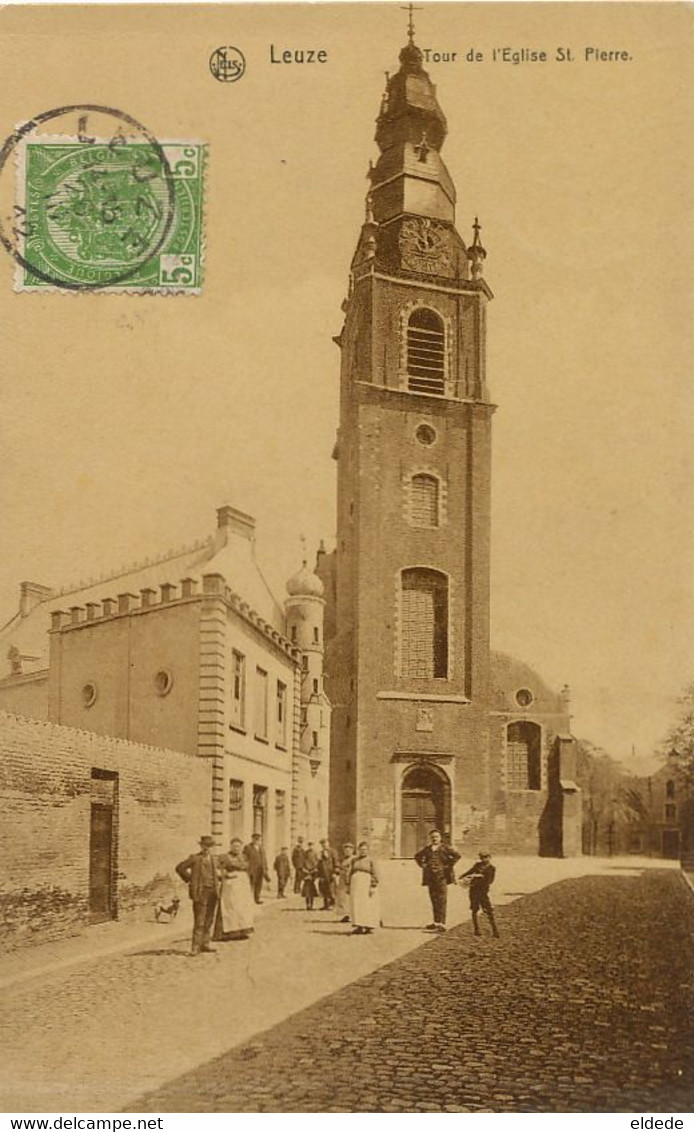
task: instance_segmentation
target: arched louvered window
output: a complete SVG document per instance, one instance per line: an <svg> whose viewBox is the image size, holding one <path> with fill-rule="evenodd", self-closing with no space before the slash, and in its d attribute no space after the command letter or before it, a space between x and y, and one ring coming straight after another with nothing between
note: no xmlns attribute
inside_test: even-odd
<svg viewBox="0 0 694 1132"><path fill-rule="evenodd" d="M412 475L411 484L410 513L412 525L422 528L435 528L439 526L439 482L436 477L425 473Z"/></svg>
<svg viewBox="0 0 694 1132"><path fill-rule="evenodd" d="M538 724L527 721L510 723L507 728L506 760L507 770L507 785L509 790L541 790L541 730Z"/></svg>
<svg viewBox="0 0 694 1132"><path fill-rule="evenodd" d="M434 570L418 567L402 570L401 579L401 676L419 679L446 679L448 675L448 580L446 575Z"/></svg>
<svg viewBox="0 0 694 1132"><path fill-rule="evenodd" d="M437 313L427 308L417 308L410 315L407 328L407 363L408 387L411 391L441 395L445 394L445 337L443 321Z"/></svg>

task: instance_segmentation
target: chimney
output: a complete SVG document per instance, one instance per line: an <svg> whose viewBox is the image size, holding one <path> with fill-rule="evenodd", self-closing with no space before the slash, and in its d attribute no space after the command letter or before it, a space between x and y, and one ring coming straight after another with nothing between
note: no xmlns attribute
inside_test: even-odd
<svg viewBox="0 0 694 1132"><path fill-rule="evenodd" d="M117 602L112 598L106 598L102 600L103 617L112 617L115 613Z"/></svg>
<svg viewBox="0 0 694 1132"><path fill-rule="evenodd" d="M133 609L137 607L137 595L127 592L118 594L118 610L119 614L130 613Z"/></svg>
<svg viewBox="0 0 694 1132"><path fill-rule="evenodd" d="M241 537L252 542L255 537L255 518L229 505L225 505L217 509L217 529L215 541L217 548L227 545L230 537L234 536Z"/></svg>
<svg viewBox="0 0 694 1132"><path fill-rule="evenodd" d="M169 583L164 583L160 585L161 603L166 603L175 600L176 585Z"/></svg>
<svg viewBox="0 0 694 1132"><path fill-rule="evenodd" d="M49 587L38 583L27 581L23 581L20 585L20 616L25 617L40 603L55 595L54 591Z"/></svg>
<svg viewBox="0 0 694 1132"><path fill-rule="evenodd" d="M181 580L181 593L183 598L189 598L195 596L197 587L197 583L195 579L188 577Z"/></svg>
<svg viewBox="0 0 694 1132"><path fill-rule="evenodd" d="M147 587L140 590L141 608L144 609L151 607L154 603L156 594L156 590L152 588Z"/></svg>
<svg viewBox="0 0 694 1132"><path fill-rule="evenodd" d="M99 603L93 602L86 602L86 615L87 621L91 622L98 618L100 606Z"/></svg>
<svg viewBox="0 0 694 1132"><path fill-rule="evenodd" d="M73 625L79 624L83 621L84 607L82 606L76 605L70 607L71 621Z"/></svg>

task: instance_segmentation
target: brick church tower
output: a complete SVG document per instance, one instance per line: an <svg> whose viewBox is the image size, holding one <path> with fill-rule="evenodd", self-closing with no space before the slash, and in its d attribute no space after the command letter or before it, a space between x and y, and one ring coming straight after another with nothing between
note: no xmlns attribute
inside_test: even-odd
<svg viewBox="0 0 694 1132"><path fill-rule="evenodd" d="M468 247L455 228L455 189L441 155L448 127L410 26L409 41L400 53L400 70L388 79L375 130L380 157L371 169L365 219L352 261L344 327L336 341L341 349L340 425L335 453L338 464L338 532L335 556L319 555L319 569L334 604L334 634L325 652L328 693L333 704L331 746L331 836L336 843L347 837L368 838L377 857L411 856L435 824L458 843L473 811L490 810L490 715L489 577L491 405L485 381L485 320L490 291L482 276L485 256L477 222Z"/></svg>

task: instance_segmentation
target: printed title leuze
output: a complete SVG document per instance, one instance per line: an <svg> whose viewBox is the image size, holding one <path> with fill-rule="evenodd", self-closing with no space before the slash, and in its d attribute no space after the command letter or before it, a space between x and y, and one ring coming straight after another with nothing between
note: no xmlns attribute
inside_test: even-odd
<svg viewBox="0 0 694 1132"><path fill-rule="evenodd" d="M553 51L525 47L519 48L507 46L483 50L472 47L465 51L422 48L425 63L478 62L510 63L516 65L525 63L574 62L580 59L585 62L628 62L632 60L630 52L622 48L607 49L594 46L585 46L577 53L569 46L556 47ZM270 64L323 64L329 61L328 51L324 48L306 47L279 48L273 42L269 47Z"/></svg>

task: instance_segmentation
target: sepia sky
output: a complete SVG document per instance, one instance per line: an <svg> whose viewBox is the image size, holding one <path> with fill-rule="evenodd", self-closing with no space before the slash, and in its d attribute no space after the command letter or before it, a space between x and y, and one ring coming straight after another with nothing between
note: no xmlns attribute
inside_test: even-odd
<svg viewBox="0 0 694 1132"><path fill-rule="evenodd" d="M330 337L340 331L349 263L362 221L367 169L385 70L394 71L407 20L397 4L172 8L4 8L0 13L0 44L4 73L0 118L2 137L33 114L81 101L109 105L133 115L159 138L209 142L206 279L201 297L12 293L12 259L0 251L2 430L0 620L13 615L22 578L59 586L210 533L221 503L231 503L257 516L259 558L278 593L300 559L302 531L312 547L335 536L335 467L330 457L337 425L339 356ZM521 656L552 683L572 687L575 732L624 759L649 756L673 717L673 697L694 675L692 656L694 471L692 453L692 7L674 4L448 4L415 12L419 46L459 54L455 63L427 63L450 128L443 155L458 189L458 228L466 241L477 213L488 254L485 276L496 297L488 312L488 368L494 416L492 636L494 646ZM222 85L211 76L207 59L220 43L240 46L248 63L242 81ZM270 45L328 51L327 64L271 64ZM548 51L547 63L492 63L494 47ZM629 62L584 62L584 47L629 52ZM575 62L553 62L558 46L571 46ZM481 63L463 61L471 47L485 54Z"/></svg>

